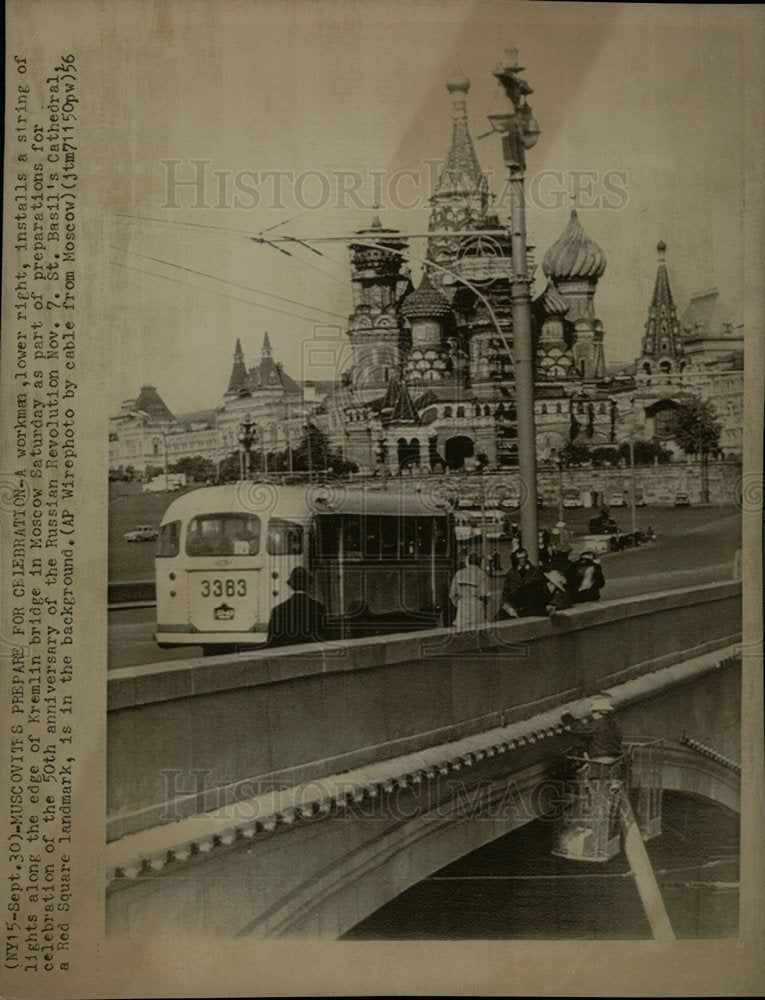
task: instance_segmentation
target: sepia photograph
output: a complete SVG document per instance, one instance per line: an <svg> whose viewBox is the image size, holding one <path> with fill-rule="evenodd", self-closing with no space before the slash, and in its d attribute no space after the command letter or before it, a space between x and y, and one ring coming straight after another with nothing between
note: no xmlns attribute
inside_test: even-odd
<svg viewBox="0 0 765 1000"><path fill-rule="evenodd" d="M763 16L745 5L365 2L34 2L9 6L7 36L0 520L4 553L2 630L7 874L5 974L19 996L286 994L705 995L762 988L762 151Z"/></svg>

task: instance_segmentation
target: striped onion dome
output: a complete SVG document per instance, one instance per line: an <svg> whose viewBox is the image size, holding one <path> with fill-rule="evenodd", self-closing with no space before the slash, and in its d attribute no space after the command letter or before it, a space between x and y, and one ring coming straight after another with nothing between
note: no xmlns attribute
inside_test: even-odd
<svg viewBox="0 0 765 1000"><path fill-rule="evenodd" d="M556 287L553 281L550 279L541 297L545 312L549 315L565 315L569 309L569 304Z"/></svg>
<svg viewBox="0 0 765 1000"><path fill-rule="evenodd" d="M448 315L451 311L451 307L445 296L432 285L426 271L418 288L407 297L401 308L402 315L409 320L430 319L439 319Z"/></svg>
<svg viewBox="0 0 765 1000"><path fill-rule="evenodd" d="M557 241L550 247L544 256L542 266L546 276L553 279L564 280L579 278L601 278L606 268L606 257L602 250L585 232L574 209L571 213L571 217L564 231Z"/></svg>

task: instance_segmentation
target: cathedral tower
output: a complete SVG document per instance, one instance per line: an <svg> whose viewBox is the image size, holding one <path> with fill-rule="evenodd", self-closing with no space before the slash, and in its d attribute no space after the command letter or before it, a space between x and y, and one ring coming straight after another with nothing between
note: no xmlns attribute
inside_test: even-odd
<svg viewBox="0 0 765 1000"><path fill-rule="evenodd" d="M574 337L572 349L577 374L586 379L600 379L606 372L603 348L603 325L595 316L594 298L598 281L605 272L607 260L603 251L589 236L580 223L576 209L572 209L570 219L563 233L548 250L543 259L543 270L567 304L566 320L574 325Z"/></svg>
<svg viewBox="0 0 765 1000"><path fill-rule="evenodd" d="M641 356L638 360L638 367L646 374L657 372L669 374L682 369L684 365L684 350L681 330L669 283L666 265L666 245L662 240L657 246L658 264L654 290L643 337Z"/></svg>
<svg viewBox="0 0 765 1000"><path fill-rule="evenodd" d="M403 328L399 308L402 299L412 288L409 268L403 263L408 243L397 230L383 228L376 215L370 228L357 233L359 240L350 244L351 258L351 275L354 310L349 319L349 336L352 347L352 381L355 393L360 400L367 400L384 391L391 377L400 370L403 350L408 346L408 338Z"/></svg>

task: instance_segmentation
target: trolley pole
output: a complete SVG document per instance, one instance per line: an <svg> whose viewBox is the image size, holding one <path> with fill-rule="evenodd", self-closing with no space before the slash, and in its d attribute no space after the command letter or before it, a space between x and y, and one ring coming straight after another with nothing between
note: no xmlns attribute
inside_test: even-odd
<svg viewBox="0 0 765 1000"><path fill-rule="evenodd" d="M533 355L531 331L529 276L527 272L525 204L525 150L536 144L540 130L525 97L533 92L527 82L517 75L524 67L518 66L517 49L506 49L504 60L492 71L499 83L494 109L488 116L492 129L502 136L503 156L509 177L510 201L510 227L512 254L512 276L511 287L515 381L520 475L526 487L526 495L520 510L522 543L534 565L538 563L538 539L536 445L534 414Z"/></svg>

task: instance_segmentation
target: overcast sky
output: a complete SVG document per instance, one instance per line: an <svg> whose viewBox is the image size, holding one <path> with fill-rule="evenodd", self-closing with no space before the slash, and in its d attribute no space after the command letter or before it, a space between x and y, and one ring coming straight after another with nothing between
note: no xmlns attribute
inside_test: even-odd
<svg viewBox="0 0 765 1000"><path fill-rule="evenodd" d="M542 136L528 156L528 238L538 247L535 293L544 286L540 259L566 225L578 175L580 220L609 260L596 297L596 312L604 324L606 361L631 360L637 354L655 277L657 241L666 240L671 286L680 312L693 292L717 286L733 323L743 320L744 79L742 32L729 8L554 4L450 3L197 3L112 5L103 43L116 54L106 75L111 224L107 294L112 352L112 406L153 382L174 412L220 405L230 372L235 341L240 336L248 366L257 360L266 329L276 356L294 378L336 378L345 358L340 349L351 303L347 248L342 242L313 244L324 256L294 244L287 256L246 237L281 223L274 236L344 236L371 223L375 199L384 225L419 234L427 229L434 160L444 157L451 139L451 106L444 82L459 69L472 80L467 112L478 156L496 194L503 190L504 174L498 137L483 138L495 88L491 71L508 45L517 46ZM195 188L167 186L172 173L179 180L205 177L200 205ZM412 269L416 284L425 241L414 239ZM263 171L287 171L278 191Z"/></svg>

